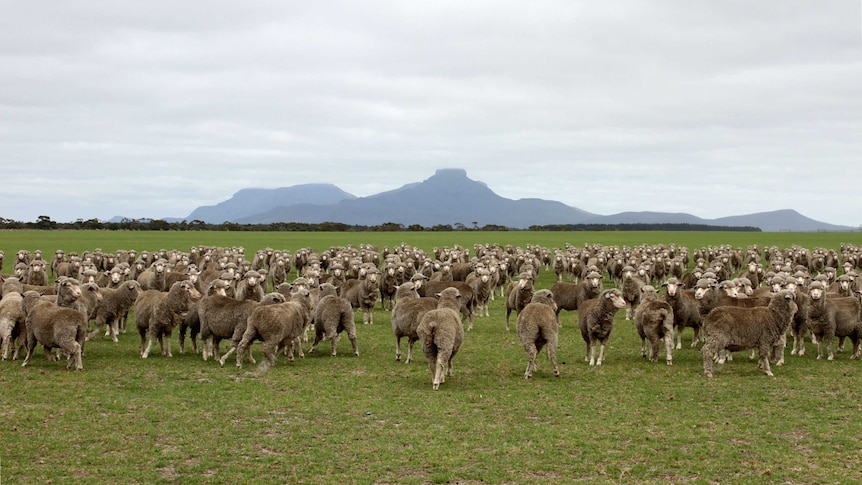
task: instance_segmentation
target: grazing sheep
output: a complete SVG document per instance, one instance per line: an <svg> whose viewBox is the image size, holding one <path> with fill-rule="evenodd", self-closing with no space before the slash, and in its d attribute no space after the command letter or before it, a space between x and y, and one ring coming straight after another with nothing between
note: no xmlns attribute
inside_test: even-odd
<svg viewBox="0 0 862 485"><path fill-rule="evenodd" d="M403 337L408 339L408 351L405 363L409 364L412 360L412 352L414 343L420 339L417 333L418 325L425 313L437 307L437 297L420 297L413 282L406 282L398 287L396 294L396 302L392 314L391 320L393 332L396 340L396 350L395 361L401 361L401 352L400 341Z"/></svg>
<svg viewBox="0 0 862 485"><path fill-rule="evenodd" d="M506 331L510 331L510 326L509 322L512 311L519 313L531 300L534 292L533 281L534 279L531 273L525 272L519 273L518 282L512 282L509 287L506 305Z"/></svg>
<svg viewBox="0 0 862 485"><path fill-rule="evenodd" d="M808 291L809 302L808 307L808 320L812 336L816 338L818 351L817 359L821 360L823 356L822 347L825 342L827 350L827 360L833 360L832 339L836 337L849 337L853 345L852 360L860 357L860 339L862 339L862 307L858 298L854 296L848 297L832 297L828 296L822 283L816 281L810 284Z"/></svg>
<svg viewBox="0 0 862 485"><path fill-rule="evenodd" d="M586 345L586 352L585 361L589 361L589 366L602 365L604 358L605 347L613 328L613 322L614 316L619 309L627 308L627 304L623 297L622 292L618 289L614 288L603 291L598 297L583 302L579 309L578 321L582 337ZM597 360L595 355L597 344L600 348Z"/></svg>
<svg viewBox="0 0 862 485"><path fill-rule="evenodd" d="M316 336L308 353L314 352L319 342L325 337L330 341L331 351L331 356L336 356L336 349L340 333L346 331L352 345L354 355L359 355L353 312L349 301L344 298L337 296L337 288L327 282L320 286L320 296L312 318Z"/></svg>
<svg viewBox="0 0 862 485"><path fill-rule="evenodd" d="M641 339L641 353L643 357L647 358L646 342L650 341L649 361L655 362L658 356L659 342L663 340L665 344L667 366L672 364L672 355L674 344L674 316L672 306L665 301L659 299L656 289L648 284L641 288L640 303L634 313L634 318L637 331Z"/></svg>
<svg viewBox="0 0 862 485"><path fill-rule="evenodd" d="M768 376L773 376L770 366L769 359L773 349L785 335L793 317L798 308L792 292L783 291L772 296L767 307L760 306L751 308L724 306L713 310L704 318L703 329L705 342L702 351L705 375L709 378L713 377L713 362L717 355L719 364L725 364L725 359L721 351L733 352L748 349L759 349L759 366Z"/></svg>
<svg viewBox="0 0 862 485"><path fill-rule="evenodd" d="M172 358L170 337L174 327L178 324L182 314L188 311L192 301L199 299L201 295L189 281L181 281L174 284L167 293L157 290L149 290L141 292L135 302L136 316L136 323L141 339L141 358L147 359L154 340L158 339L162 354ZM150 335L147 343L147 335Z"/></svg>
<svg viewBox="0 0 862 485"><path fill-rule="evenodd" d="M104 327L105 329L105 337L110 336L113 342L118 342L117 336L119 329L119 322L129 311L134 304L141 290L140 284L135 280L126 281L120 286L116 288L101 288L102 298L94 313L95 327L87 336L88 340L93 338Z"/></svg>
<svg viewBox="0 0 862 485"><path fill-rule="evenodd" d="M22 335L26 335L25 330L25 321L26 317L24 309L24 300L22 294L17 292L10 292L5 294L0 303L0 353L2 353L2 360L7 360L11 348L12 352L12 360L17 359L19 352L19 340Z"/></svg>
<svg viewBox="0 0 862 485"><path fill-rule="evenodd" d="M516 327L519 338L527 354L528 362L524 376L526 380L532 377L532 373L537 370L536 361L537 355L547 344L547 356L553 367L555 377L559 377L560 373L557 364L556 355L559 327L557 323L557 316L555 299L551 290L543 289L535 292L531 300L517 316Z"/></svg>
<svg viewBox="0 0 862 485"><path fill-rule="evenodd" d="M572 311L576 311L584 301L597 297L602 289L602 275L594 271L590 271L582 281L578 283L562 282L555 283L551 288L556 304L556 318L559 325L559 315L562 310Z"/></svg>
<svg viewBox="0 0 862 485"><path fill-rule="evenodd" d="M461 305L461 294L455 287L448 288L437 294L438 300L437 308L429 311L424 314L417 328L417 334L423 344L423 350L428 361L432 376L432 386L434 390L438 390L441 383L445 382L445 377L453 375L452 361L459 349L464 337L464 331L459 312Z"/></svg>
<svg viewBox="0 0 862 485"><path fill-rule="evenodd" d="M282 349L287 350L290 362L294 360L293 349L310 319L311 304L309 291L303 287L292 293L289 301L282 303L256 307L248 318L246 329L237 348L236 364L237 368L241 368L243 358L250 344L256 340L263 340L262 350L267 362L262 363L262 370L275 365L277 353Z"/></svg>
<svg viewBox="0 0 862 485"><path fill-rule="evenodd" d="M42 343L46 356L51 361L59 360L50 351L54 348L59 348L68 355L67 369L83 370L82 347L80 343L80 330L86 328L87 322L85 316L76 309L68 307L62 307L48 301L44 301L39 293L32 291L27 291L23 296L27 337L26 356L21 366L27 366L37 344Z"/></svg>

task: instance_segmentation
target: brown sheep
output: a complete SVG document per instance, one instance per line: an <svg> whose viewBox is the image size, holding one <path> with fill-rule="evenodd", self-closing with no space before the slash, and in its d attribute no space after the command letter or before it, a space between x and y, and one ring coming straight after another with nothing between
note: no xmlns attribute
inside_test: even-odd
<svg viewBox="0 0 862 485"><path fill-rule="evenodd" d="M178 323L183 313L187 312L192 302L200 298L200 294L189 281L181 281L174 284L167 293L156 290L148 290L140 293L135 303L136 313L136 322L141 340L141 358L147 359L154 340L158 339L162 354L172 358L170 337L173 330ZM147 334L149 338L147 343Z"/></svg>
<svg viewBox="0 0 862 485"><path fill-rule="evenodd" d="M646 280L638 276L637 271L631 266L625 266L622 272L622 295L627 304L625 318L627 320L631 320L634 311L637 307L639 303L641 295L640 288L645 285L648 278Z"/></svg>
<svg viewBox="0 0 862 485"><path fill-rule="evenodd" d="M337 288L328 283L324 283L320 288L319 300L314 310L313 321L315 336L309 353L314 352L318 344L325 336L330 342L331 356L336 356L336 349L340 333L346 331L352 346L354 355L359 355L353 312L349 301L344 298L337 296Z"/></svg>
<svg viewBox="0 0 862 485"><path fill-rule="evenodd" d="M494 281L490 269L481 267L466 276L465 281L472 288L475 299L477 311L479 316L489 317L489 299L492 297Z"/></svg>
<svg viewBox="0 0 862 485"><path fill-rule="evenodd" d="M262 363L262 370L275 365L277 352L285 348L288 352L288 357L291 362L294 360L293 349L310 319L311 304L309 291L303 287L291 294L291 299L287 302L271 305L260 306L254 310L248 318L246 329L236 351L236 367L241 369L243 358L250 344L255 340L263 340L262 350L267 362Z"/></svg>
<svg viewBox="0 0 862 485"><path fill-rule="evenodd" d="M453 375L452 361L459 349L464 337L464 331L459 312L461 305L461 294L455 287L450 287L437 294L438 300L437 308L429 311L424 314L417 328L417 333L423 344L423 350L426 356L432 376L432 386L434 390L438 390L441 383L445 382L445 377Z"/></svg>
<svg viewBox="0 0 862 485"><path fill-rule="evenodd" d="M413 282L421 282L417 290L420 296L425 297L434 297L447 288L453 288L457 289L461 296L460 301L461 301L460 314L468 319L468 326L467 331L471 331L473 328L475 308L475 297L472 287L464 281L432 281L422 282L418 279Z"/></svg>
<svg viewBox="0 0 862 485"><path fill-rule="evenodd" d="M518 314L531 300L534 292L533 281L534 279L531 273L526 272L519 273L518 282L513 282L509 285L506 306L506 331L510 331L510 314L514 311Z"/></svg>
<svg viewBox="0 0 862 485"><path fill-rule="evenodd" d="M674 324L676 340L676 349L681 349L682 345L682 333L685 328L692 328L694 332L691 345L692 348L696 347L700 339L700 332L703 316L701 315L698 303L694 296L694 290L684 290L682 284L677 278L673 277L667 280L662 286L666 287L665 299L672 307L674 314Z"/></svg>
<svg viewBox="0 0 862 485"><path fill-rule="evenodd" d="M358 308L363 313L363 324L373 324L373 311L379 296L379 287L378 283L379 271L373 267L368 269L364 279L351 279L346 281L343 288L343 295L351 304L353 308Z"/></svg>
<svg viewBox="0 0 862 485"><path fill-rule="evenodd" d="M760 353L759 366L768 376L773 376L770 366L769 359L773 349L786 334L794 314L798 309L793 293L789 291L783 291L772 296L767 307L760 306L751 308L724 306L713 310L704 318L703 330L705 342L702 351L705 375L709 378L713 377L713 361L718 356L718 364L724 364L725 358L721 351L733 352L748 349L758 349Z"/></svg>
<svg viewBox="0 0 862 485"><path fill-rule="evenodd" d="M103 328L105 328L105 337L110 336L113 342L118 342L117 336L119 329L119 322L128 312L134 304L141 290L140 284L135 280L126 281L120 286L116 288L101 288L102 298L94 313L95 326L93 330L88 334L87 339L91 339Z"/></svg>
<svg viewBox="0 0 862 485"><path fill-rule="evenodd" d="M559 325L559 315L562 310L572 311L576 311L584 301L597 297L602 290L602 275L594 271L590 271L586 276L584 280L578 283L562 282L555 283L551 288L556 304L556 318Z"/></svg>
<svg viewBox="0 0 862 485"><path fill-rule="evenodd" d="M420 339L416 331L422 317L427 312L437 307L437 297L420 297L413 282L406 282L398 287L396 294L396 302L392 314L391 320L393 331L396 341L396 362L401 360L401 352L400 341L402 337L408 339L408 351L405 363L409 364L412 360L412 352L414 343Z"/></svg>
<svg viewBox="0 0 862 485"><path fill-rule="evenodd" d="M817 340L818 360L823 358L822 346L825 342L827 350L827 360L833 360L832 339L836 337L849 337L853 345L852 360L860 357L860 339L862 339L862 307L859 300L856 296L846 297L831 297L826 294L824 285L819 282L813 282L809 287L808 321L812 335Z"/></svg>
<svg viewBox="0 0 862 485"><path fill-rule="evenodd" d="M613 320L617 310L626 308L627 304L620 290L615 288L603 291L598 297L584 302L579 309L578 321L582 337L586 345L586 352L585 361L589 361L589 366L602 365L604 358L605 347L613 328ZM599 349L598 359L595 354L597 345Z"/></svg>
<svg viewBox="0 0 862 485"><path fill-rule="evenodd" d="M142 290L146 291L151 290L166 291L166 283L167 263L165 260L159 259L143 272L135 279L140 283Z"/></svg>
<svg viewBox="0 0 862 485"><path fill-rule="evenodd" d="M640 303L634 313L634 318L637 331L641 339L641 351L642 357L647 358L647 341L651 342L648 358L653 363L657 360L660 341L664 341L665 345L667 365L672 365L672 356L674 344L674 317L673 310L670 304L659 298L656 289L648 284L641 288L641 296Z"/></svg>
<svg viewBox="0 0 862 485"><path fill-rule="evenodd" d="M79 340L80 329L86 328L87 323L83 314L74 308L62 307L42 299L40 293L29 291L23 295L26 318L25 324L27 333L27 351L22 366L27 366L38 343L42 343L47 358L51 361L57 361L56 357L50 352L52 348L59 348L67 354L68 358L67 369L83 370L82 355L83 350Z"/></svg>
<svg viewBox="0 0 862 485"><path fill-rule="evenodd" d="M24 300L22 294L17 292L7 292L0 302L0 353L2 353L2 360L7 360L10 348L12 351L12 359L16 360L19 353L19 340L25 340L19 337L26 335L25 328L25 321L26 317L24 309Z"/></svg>
<svg viewBox="0 0 862 485"><path fill-rule="evenodd" d="M236 283L235 298L238 300L249 300L259 302L262 300L265 293L264 286L266 281L258 271L250 270L244 274L242 279Z"/></svg>
<svg viewBox="0 0 862 485"><path fill-rule="evenodd" d="M559 377L560 373L557 364L556 355L559 327L557 323L557 318L555 298L551 290L543 289L535 292L531 300L518 315L516 323L517 332L521 342L527 354L528 360L524 378L531 379L533 372L537 370L536 361L537 355L546 345L548 359L553 367L555 377Z"/></svg>

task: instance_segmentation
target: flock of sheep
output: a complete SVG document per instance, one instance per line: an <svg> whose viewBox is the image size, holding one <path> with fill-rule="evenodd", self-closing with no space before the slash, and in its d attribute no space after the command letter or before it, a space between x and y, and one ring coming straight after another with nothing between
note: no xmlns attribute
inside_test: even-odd
<svg viewBox="0 0 862 485"><path fill-rule="evenodd" d="M86 342L101 333L117 342L133 309L140 340L140 358L147 358L158 340L162 355L172 356L171 333L178 328L180 353L189 334L194 352L223 363L234 353L237 367L254 362L249 345L262 340L263 367L273 366L279 353L303 356L301 342L313 331L312 353L323 339L328 339L333 357L341 334L347 333L354 354L359 356L354 311L361 311L364 324L372 324L375 307L390 311L397 360L401 360L401 338L407 338L407 363L411 362L413 345L420 340L429 365L435 391L452 373L452 362L467 332L473 328L474 317L488 317L489 300L505 298L507 332L513 312L516 316L515 328L527 355L526 379L537 370L536 357L545 348L555 376L560 376L556 360L561 310L576 311L588 365L602 365L616 314L624 309L626 320L634 320L644 358L656 361L663 345L667 365L672 365L673 350L681 348L683 329L693 329L692 348L702 344L704 375L712 378L714 363L723 364L737 350L759 351L758 367L772 376L770 364L782 365L788 335L793 338L792 355L804 355L806 335L817 344L818 358L834 359L832 341L838 336L840 351L846 337L853 343L851 358L859 358L862 335L862 288L857 270L862 268L862 248L842 244L839 249L711 246L693 250L672 245L625 247L594 245L558 248L475 245L471 251L460 246L435 248L431 253L405 244L381 249L370 245L334 247L324 251L260 249L248 260L243 248L194 247L187 251L89 251L79 255L57 251L48 263L40 252L17 251L10 274L0 274L0 352L4 360L21 356L26 367L39 343L50 361L66 357L68 368L82 370ZM534 288L540 271L554 271L555 283L547 289ZM229 349L221 355L220 341L229 341ZM0 250L0 272L5 256Z"/></svg>

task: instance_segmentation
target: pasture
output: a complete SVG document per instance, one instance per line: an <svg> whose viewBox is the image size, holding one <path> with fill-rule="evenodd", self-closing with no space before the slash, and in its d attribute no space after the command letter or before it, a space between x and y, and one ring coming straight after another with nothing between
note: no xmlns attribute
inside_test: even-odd
<svg viewBox="0 0 862 485"><path fill-rule="evenodd" d="M403 484L446 483L847 483L862 476L862 362L849 360L849 351L837 353L834 362L816 361L816 347L808 341L805 357L786 355L787 362L769 379L744 352L717 370L714 380L704 379L700 349L690 349L691 331L683 333L684 349L674 352L674 366L643 361L634 325L618 311L603 366L589 368L574 312L563 312L558 353L561 377L555 378L543 352L532 380L523 379L527 357L514 331L505 332L505 300L491 301L491 318L478 317L454 361L454 374L435 393L420 343L412 365L396 361L389 314L376 307L373 325L363 325L360 313L355 311L360 355L354 358L346 336L339 341L338 357L329 357L327 341L317 351L291 363L283 356L264 374L247 364L239 371L230 359L224 367L190 353L179 355L176 330L173 337L174 357L139 358L139 338L132 323L116 344L100 336L87 343L83 372L66 371L64 363L49 362L39 349L26 369L17 362L0 362L0 483L69 482L110 483L362 483ZM413 245L429 252L434 246L483 243L522 246L677 244L694 248L710 245L838 248L840 243L862 244L860 233L692 233L678 232L594 233L582 232L320 233L17 231L0 233L0 249L7 253L3 273L9 273L17 249L41 249L47 261L58 247L66 252L177 249L195 246L244 246L249 261L259 248L323 250L348 244ZM541 271L536 289L553 285L553 271ZM261 359L259 344L253 345L254 358Z"/></svg>

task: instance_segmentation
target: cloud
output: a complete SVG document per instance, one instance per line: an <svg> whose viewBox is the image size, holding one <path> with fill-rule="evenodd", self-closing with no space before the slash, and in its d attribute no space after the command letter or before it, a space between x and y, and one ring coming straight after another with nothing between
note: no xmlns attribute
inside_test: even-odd
<svg viewBox="0 0 862 485"><path fill-rule="evenodd" d="M550 1L532 2L261 2L148 2L146 7L118 2L61 3L48 9L34 2L9 5L0 23L0 153L10 182L39 173L38 184L0 194L0 216L27 221L44 214L61 221L83 218L186 216L198 206L216 204L244 187L275 187L327 181L361 197L425 179L441 167L462 167L504 197L553 199L599 214L648 209L717 217L791 207L822 222L857 225L859 198L846 181L858 179L862 109L859 8L846 2L730 2L696 3L628 1L610 3ZM824 205L838 190L846 204ZM103 204L124 187L122 203ZM85 187L75 201L70 186Z"/></svg>

